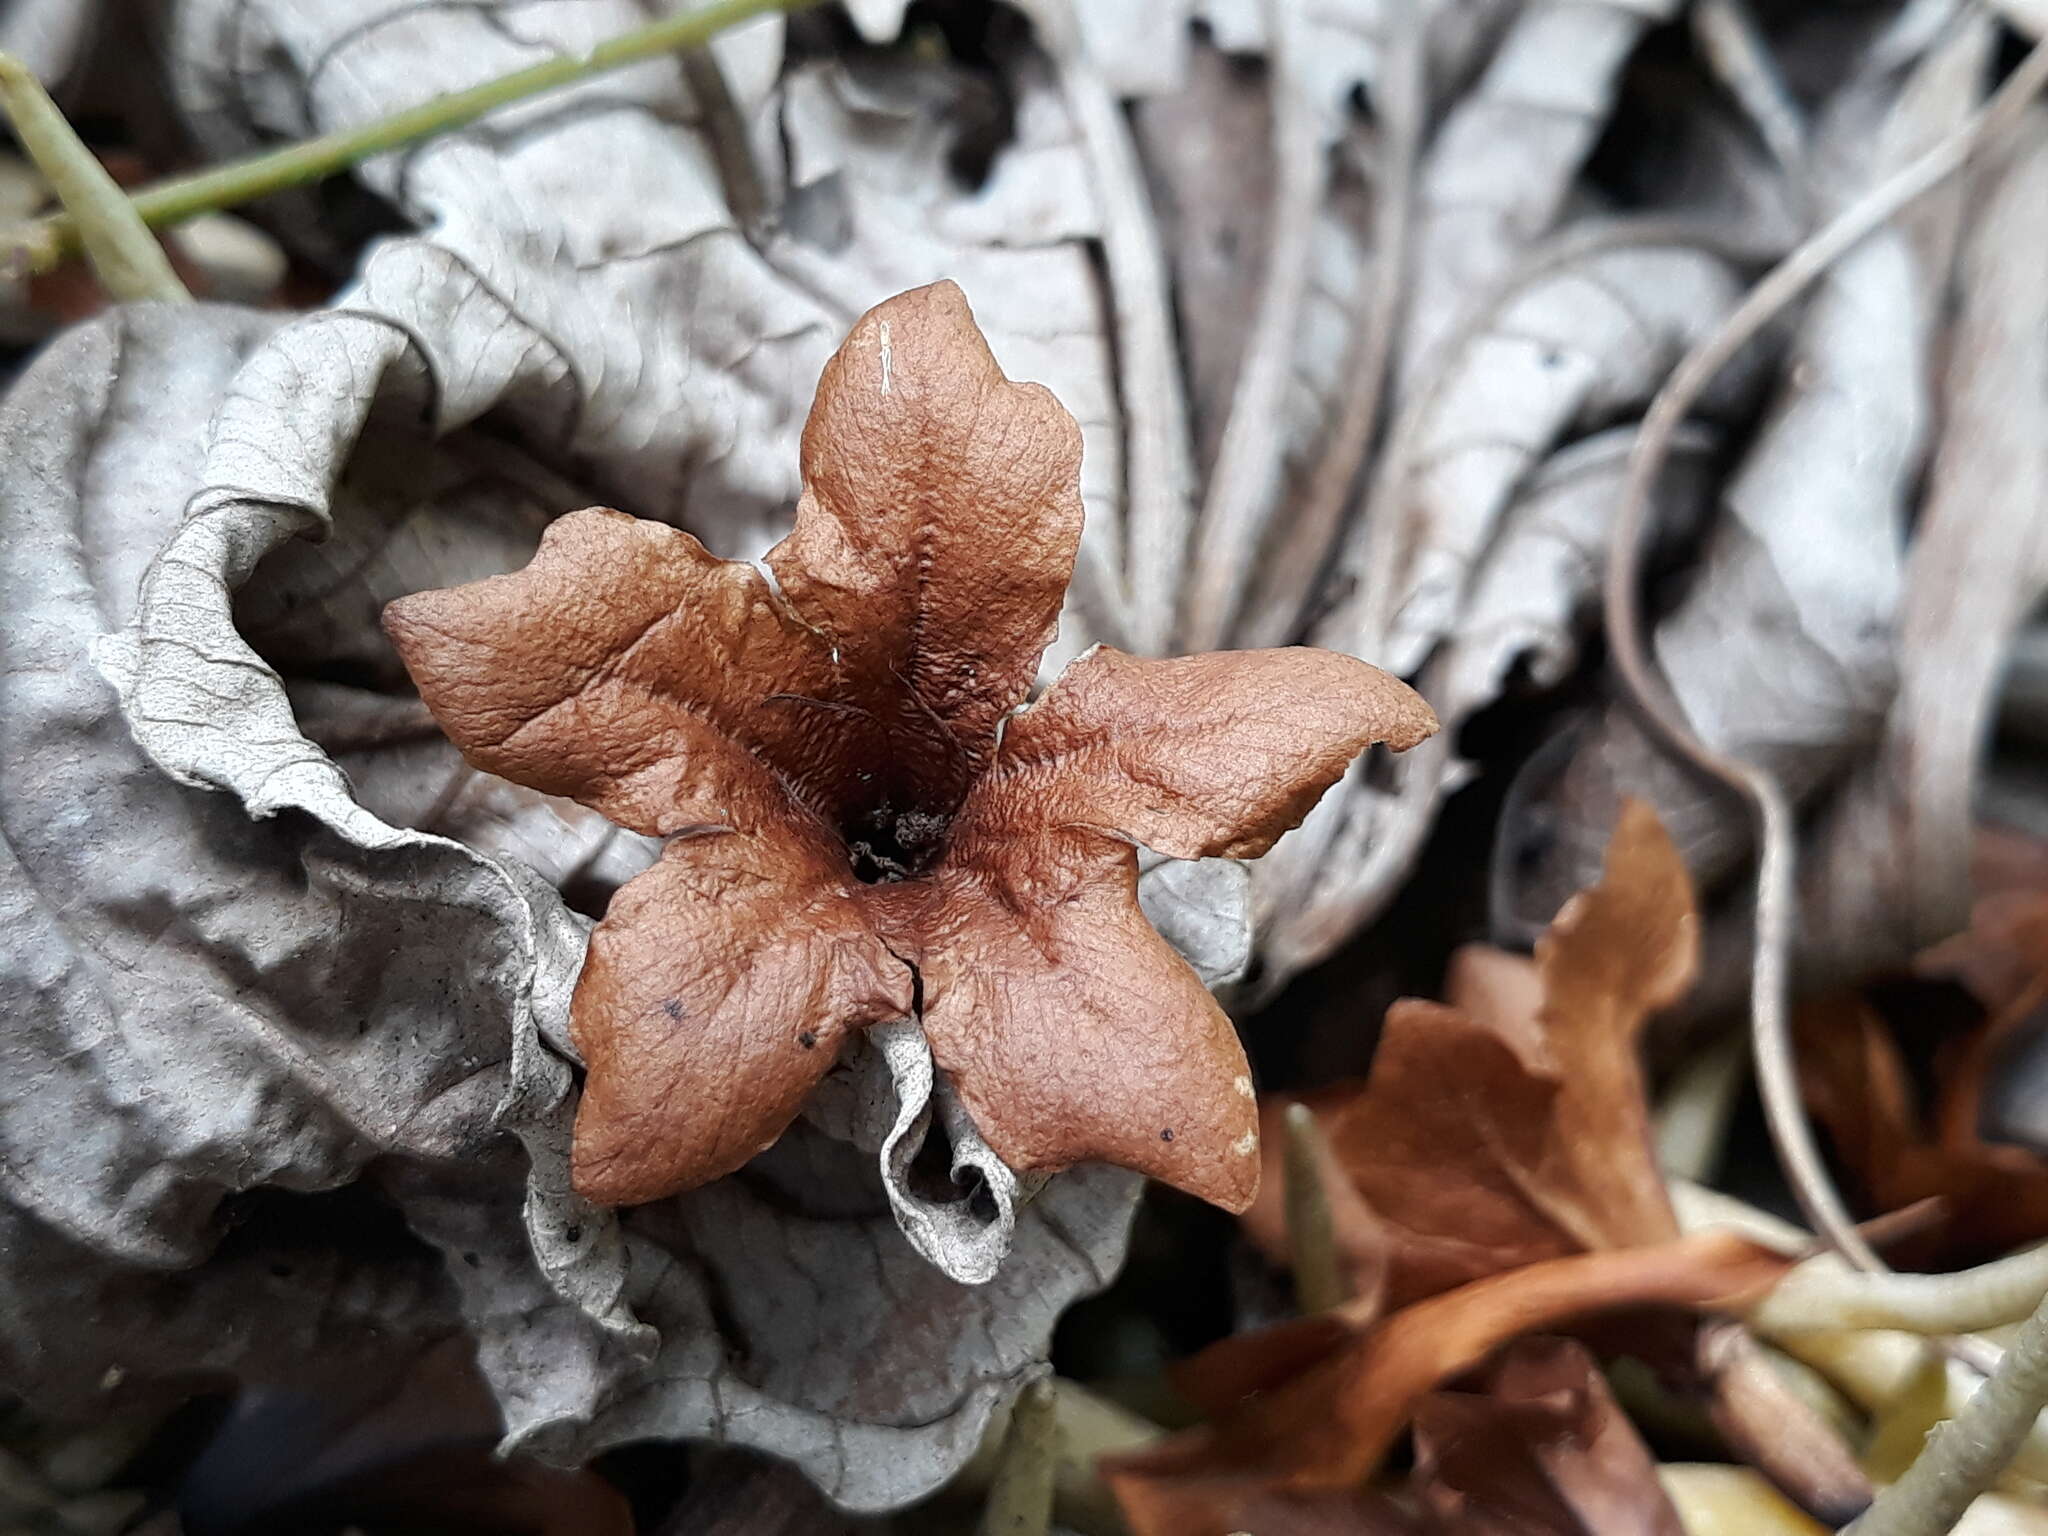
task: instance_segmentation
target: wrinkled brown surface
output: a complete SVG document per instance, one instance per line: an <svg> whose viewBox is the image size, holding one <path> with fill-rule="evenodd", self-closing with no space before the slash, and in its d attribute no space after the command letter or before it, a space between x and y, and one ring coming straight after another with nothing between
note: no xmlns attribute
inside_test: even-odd
<svg viewBox="0 0 2048 1536"><path fill-rule="evenodd" d="M524 571L391 603L385 626L433 715L476 767L588 805L636 830L673 839L659 864L623 887L593 939L571 1016L589 1074L576 1128L576 1187L603 1204L649 1201L731 1171L780 1135L851 1030L921 1009L931 1044L993 1150L1020 1171L1105 1159L1241 1210L1257 1190L1257 1128L1248 1068L1227 1017L1137 908L1135 844L1178 857L1254 856L1295 823L1368 744L1407 748L1436 728L1430 710L1407 687L1353 658L1303 648L1149 661L1098 648L1073 664L1036 705L1015 715L1051 636L1080 537L1079 431L1049 392L1003 378L956 287L945 282L893 298L863 317L825 370L803 440L804 491L793 532L756 567L715 559L689 534L601 509L560 518Z"/></svg>
<svg viewBox="0 0 2048 1536"><path fill-rule="evenodd" d="M914 956L925 985L923 1023L936 1063L952 1076L983 1138L1014 1168L1056 1168L1087 1160L1107 1161L1188 1188L1235 1211L1250 1203L1258 1182L1256 1110L1248 1066L1233 1026L1191 967L1153 929L1138 907L1136 851L1128 844L1083 828L1005 840L996 827L984 838L960 829L949 860L932 879L881 889L886 902L906 918L893 940Z"/></svg>
<svg viewBox="0 0 2048 1536"><path fill-rule="evenodd" d="M1177 1379L1184 1392L1214 1415L1214 1422L1103 1465L1138 1536L1172 1536L1234 1527L1165 1523L1162 1511L1181 1519L1187 1510L1172 1486L1186 1478L1215 1479L1233 1473L1272 1488L1302 1492L1353 1488L1371 1472L1408 1422L1418 1398L1437 1384L1473 1367L1511 1338L1619 1307L1653 1303L1704 1309L1738 1308L1774 1284L1790 1262L1723 1230L1643 1246L1542 1261L1455 1288L1405 1308L1376 1324L1363 1321L1364 1308L1346 1308L1272 1332L1314 1332L1326 1346L1351 1323L1357 1330L1291 1378L1246 1362L1270 1343L1258 1334L1227 1340L1194 1359Z"/></svg>
<svg viewBox="0 0 2048 1536"><path fill-rule="evenodd" d="M621 888L595 933L571 1005L571 1026L589 1072L577 1128L576 1178L621 1204L657 1199L706 1168L735 1168L771 1144L836 1058L847 1030L909 1015L913 1001L912 973L879 942L840 862L827 857L822 838L802 839L784 825L755 836L723 831L672 839L656 865Z"/></svg>
<svg viewBox="0 0 2048 1536"><path fill-rule="evenodd" d="M1682 1527L1658 1479L1654 1460L1612 1395L1592 1356L1577 1341L1530 1337L1511 1346L1465 1391L1428 1393L1415 1407L1415 1483L1423 1506L1443 1530L1465 1536L1581 1536L1585 1533L1628 1532L1635 1536L1682 1536Z"/></svg>
<svg viewBox="0 0 2048 1536"><path fill-rule="evenodd" d="M1305 646L1146 660L1100 647L1074 662L1037 703L1009 722L996 767L977 798L1021 822L1090 826L1112 831L1175 858L1256 858L1299 821L1368 743L1406 751L1436 730L1435 716L1407 686L1354 658Z"/></svg>

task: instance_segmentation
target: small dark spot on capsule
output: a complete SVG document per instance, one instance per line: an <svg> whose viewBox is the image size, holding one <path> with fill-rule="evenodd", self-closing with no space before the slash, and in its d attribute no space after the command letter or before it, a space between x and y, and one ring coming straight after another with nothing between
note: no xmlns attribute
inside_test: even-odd
<svg viewBox="0 0 2048 1536"><path fill-rule="evenodd" d="M1160 1139L1164 1142L1171 1142L1174 1138L1174 1132L1169 1127L1160 1131Z"/></svg>
<svg viewBox="0 0 2048 1536"><path fill-rule="evenodd" d="M804 1031L799 1034L798 1043L806 1050L814 1048L817 1042L816 1035L810 1031Z"/></svg>
<svg viewBox="0 0 2048 1536"><path fill-rule="evenodd" d="M478 1255L474 1252L464 1252L462 1256L464 1263L470 1267L475 1268L480 1266L480 1260Z"/></svg>
<svg viewBox="0 0 2048 1536"><path fill-rule="evenodd" d="M571 1225L566 1230L564 1235L567 1242L573 1244L579 1242L582 1234L580 1225Z"/></svg>
<svg viewBox="0 0 2048 1536"><path fill-rule="evenodd" d="M667 1017L673 1021L679 1021L683 1015L683 1010L678 999L672 997L663 1000L660 1006Z"/></svg>
<svg viewBox="0 0 2048 1536"><path fill-rule="evenodd" d="M272 1276L281 1279L290 1278L294 1272L293 1268L290 1264L281 1262L270 1265L270 1272Z"/></svg>

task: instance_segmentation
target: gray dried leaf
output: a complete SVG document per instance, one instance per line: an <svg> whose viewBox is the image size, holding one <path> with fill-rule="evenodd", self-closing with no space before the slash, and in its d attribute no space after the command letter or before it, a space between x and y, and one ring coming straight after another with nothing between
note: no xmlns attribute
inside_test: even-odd
<svg viewBox="0 0 2048 1536"><path fill-rule="evenodd" d="M1927 490L1906 565L1899 617L1899 686L1879 751L1845 783L1816 834L1804 907L1817 962L1831 972L1894 963L1968 924L1973 805L2002 671L2013 638L2048 584L2048 539L2039 510L2048 494L2048 449L2038 425L2048 405L2048 271L2029 255L2048 232L2048 117L2035 115L2008 160L1987 168L1980 179L1959 271L1960 304L1942 382L1941 433L1932 453Z"/></svg>
<svg viewBox="0 0 2048 1536"><path fill-rule="evenodd" d="M1635 429L1620 426L1559 449L1532 475L1501 518L1497 532L1475 569L1468 599L1453 634L1426 670L1426 690L1447 732L1499 697L1517 668L1535 688L1555 687L1577 666L1580 640L1591 626ZM1653 533L1660 545L1683 541L1695 533L1708 501L1714 432L1690 425L1675 437L1669 468L1658 486Z"/></svg>
<svg viewBox="0 0 2048 1536"><path fill-rule="evenodd" d="M1901 584L1905 518L1928 419L1926 376L1932 304L1940 285L1923 267L1928 243L1888 229L1851 251L1818 283L1798 326L1777 400L1723 498L1723 510L1689 592L1653 633L1658 662L1691 726L1709 746L1764 766L1798 802L1840 773L1876 739L1897 684L1895 619ZM1497 848L1495 928L1505 936L1542 924L1597 865L1604 839L1625 794L1650 799L1703 885L1727 873L1748 851L1749 824L1726 790L1671 760L1625 707L1613 706L1571 746L1532 759ZM1842 196L1858 145L1863 177L1881 175L1967 109L1974 77L1938 51L1905 87L1852 80L1831 118L1815 162L1835 168L1821 187L1823 204ZM1862 104L1881 88L1888 113L1874 122ZM1914 89L1931 71L1946 89Z"/></svg>
<svg viewBox="0 0 2048 1536"><path fill-rule="evenodd" d="M1100 293L1085 243L1097 230L1086 171L1060 96L1046 75L1020 77L1016 140L997 155L985 187L963 188L945 163L954 125L976 110L969 71L883 56L803 68L778 84L781 20L770 16L721 36L714 45L740 119L740 139L698 100L676 61L654 60L509 109L473 127L370 162L358 172L464 280L487 287L517 319L505 343L549 354L563 397L522 417L542 458L591 465L592 490L622 508L689 526L723 555L758 554L784 527L796 494L796 439L819 369L854 317L887 295L948 275L961 282L1005 371L1048 384L1083 423L1088 526L1076 596L1093 634L1069 615L1074 647L1117 633L1122 510L1120 425ZM178 9L173 83L192 130L216 156L369 121L443 91L587 47L646 20L633 0L537 0L512 12L414 2L366 18L354 0L194 0ZM727 170L737 163L767 201L764 232L731 211ZM438 376L460 395L461 374Z"/></svg>
<svg viewBox="0 0 2048 1536"><path fill-rule="evenodd" d="M1318 642L1377 658L1392 671L1411 674L1454 627L1465 603L1473 564L1484 550L1513 489L1568 429L1639 410L1676 360L1717 323L1739 293L1735 275L1721 259L1687 246L1629 241L1625 226L1609 237L1584 236L1591 253L1539 259L1437 356L1426 378L1418 379L1392 430L1386 453L1390 460L1341 567L1356 589L1317 629ZM1754 376L1732 369L1705 405L1710 413L1741 397Z"/></svg>
<svg viewBox="0 0 2048 1536"><path fill-rule="evenodd" d="M1472 571L1496 539L1511 498L1566 433L1639 410L1671 364L1735 301L1736 279L1724 261L1617 224L1567 239L1503 288L1494 309L1470 323L1398 414L1382 452L1387 456L1364 520L1354 525L1350 559L1363 560L1370 548L1404 549L1400 560L1362 568L1363 585L1321 621L1313 639L1415 673L1470 612ZM1253 869L1253 912L1269 985L1328 954L1393 898L1419 854L1440 797L1458 782L1447 733L1385 766L1360 765ZM1710 413L1734 410L1757 384L1759 357L1731 367L1706 405ZM1426 670L1419 683L1435 708L1445 674ZM1385 624L1375 616L1399 591L1411 594ZM1413 541L1399 546L1391 528Z"/></svg>
<svg viewBox="0 0 2048 1536"><path fill-rule="evenodd" d="M0 1198L27 1235L6 1245L5 1285L32 1288L84 1246L103 1256L109 1290L192 1315L141 1349L122 1336L67 1354L67 1323L42 1304L10 1310L0 1352L9 1385L53 1399L91 1393L64 1366L115 1349L138 1380L187 1366L236 1371L257 1348L279 1363L361 1345L363 1326L391 1341L467 1326L517 1442L573 1458L640 1434L723 1435L791 1457L845 1503L889 1507L935 1487L972 1448L991 1403L1037 1362L1058 1311L1114 1269L1137 1180L1102 1169L1055 1181L1028 1206L957 1115L948 1126L956 1165L1010 1205L992 1219L966 1189L912 1190L904 1148L950 1106L925 1057L890 1075L898 1163L889 1189L869 1151L807 1132L725 1185L621 1222L574 1199L566 1178L572 1076L563 1022L588 927L517 853L564 851L528 817L509 858L379 819L332 760L301 734L284 683L235 627L234 590L254 573L317 578L319 567L264 556L328 522L406 529L422 520L342 470L402 450L428 486L461 479L488 500L459 413L560 387L549 353L502 345L507 316L471 285L436 288L411 241L377 257L361 292L409 295L408 329L357 310L294 322L204 307L124 312L60 342L0 409L13 454L0 481L9 628L1 743L9 1009ZM291 1286L250 1285L270 1249L223 1249L218 1214L244 1192L330 1190L360 1178L374 1159L379 1187L447 1270L333 1252ZM327 634L345 651L360 597L313 580L319 613L286 641ZM425 336L470 389L429 399L413 336ZM924 1217L924 1248L962 1272L1010 1255L983 1287L948 1279L902 1239ZM409 542L419 575L438 580L425 543L387 536L355 574L368 581ZM721 1286L773 1323L735 1341ZM327 707L372 690L300 683L299 699ZM518 527L526 490L505 485L499 527ZM438 416L455 446L422 445L415 423ZM454 540L456 563L509 553ZM845 1281L821 1304L819 1274Z"/></svg>
<svg viewBox="0 0 2048 1536"><path fill-rule="evenodd" d="M1412 382L1451 333L1557 222L1566 196L1611 109L1622 67L1643 31L1677 12L1677 0L1533 0L1519 9L1474 88L1455 105L1435 135L1420 169L1414 275L1401 361L1404 378Z"/></svg>

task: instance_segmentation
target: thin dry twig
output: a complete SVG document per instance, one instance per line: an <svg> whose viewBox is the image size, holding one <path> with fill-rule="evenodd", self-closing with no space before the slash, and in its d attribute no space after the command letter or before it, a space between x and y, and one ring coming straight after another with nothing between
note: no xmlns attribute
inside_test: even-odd
<svg viewBox="0 0 2048 1536"><path fill-rule="evenodd" d="M1758 820L1760 845L1751 1022L1757 1075L1770 1133L1788 1180L1814 1228L1858 1268L1875 1271L1886 1267L1857 1232L1827 1172L1801 1103L1792 1058L1786 1004L1796 854L1791 806L1773 777L1741 759L1717 752L1697 737L1656 673L1644 642L1638 602L1638 568L1652 490L1683 418L1724 365L1839 258L1965 164L1983 146L2009 133L2048 78L2048 42L2036 47L1975 116L1892 176L1870 189L1785 257L1757 283L1717 330L1680 361L1645 413L1624 484L1603 595L1605 626L1619 678L1655 738L1679 760L1733 788L1748 800Z"/></svg>

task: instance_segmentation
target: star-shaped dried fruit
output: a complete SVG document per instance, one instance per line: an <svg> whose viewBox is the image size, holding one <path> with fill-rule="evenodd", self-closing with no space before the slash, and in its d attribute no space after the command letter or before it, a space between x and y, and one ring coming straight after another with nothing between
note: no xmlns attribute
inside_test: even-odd
<svg viewBox="0 0 2048 1536"><path fill-rule="evenodd" d="M731 1171L776 1140L853 1031L915 1014L986 1142L1020 1172L1101 1160L1138 1170L1237 1211L1258 1186L1255 1109L1246 1063L1228 1017L1138 909L1136 844L1179 858L1256 856L1298 821L1368 743L1407 749L1436 728L1430 709L1402 683L1351 657L1305 648L1149 660L1097 647L1020 712L1060 609L1081 532L1079 430L1049 391L1003 377L956 287L943 283L894 297L862 318L826 368L802 440L803 494L792 533L757 566L714 558L688 533L602 509L554 522L525 570L393 602L384 623L427 705L472 765L669 839L659 863L621 888L596 932L572 1002L571 1033L588 1066L572 1160L578 1191L606 1205L659 1199Z"/></svg>

